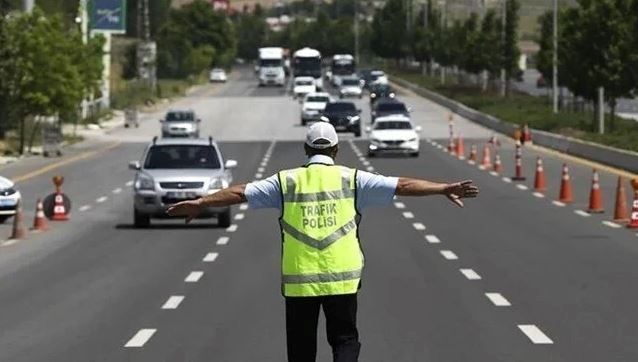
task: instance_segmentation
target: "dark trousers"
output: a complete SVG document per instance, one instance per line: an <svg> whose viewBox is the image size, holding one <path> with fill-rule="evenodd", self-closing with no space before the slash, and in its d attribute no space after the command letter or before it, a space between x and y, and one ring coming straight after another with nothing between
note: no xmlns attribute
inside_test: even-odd
<svg viewBox="0 0 638 362"><path fill-rule="evenodd" d="M322 307L326 318L327 339L333 350L333 362L354 362L358 361L360 346L356 324L357 302L357 294L317 297L286 297L286 322L287 342L288 362L315 362L317 346L317 327L320 307Z"/></svg>

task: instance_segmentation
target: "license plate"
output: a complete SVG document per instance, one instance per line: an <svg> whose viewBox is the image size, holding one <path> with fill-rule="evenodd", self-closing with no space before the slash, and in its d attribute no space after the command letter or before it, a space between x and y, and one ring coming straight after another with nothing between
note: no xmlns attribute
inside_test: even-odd
<svg viewBox="0 0 638 362"><path fill-rule="evenodd" d="M14 206L16 203L16 201L11 199L0 199L0 206Z"/></svg>
<svg viewBox="0 0 638 362"><path fill-rule="evenodd" d="M196 194L192 192L169 192L165 195L169 198L176 199L192 199L197 197L197 194Z"/></svg>
<svg viewBox="0 0 638 362"><path fill-rule="evenodd" d="M348 126L339 125L335 126L335 129L338 130L345 130L348 128L346 127Z"/></svg>

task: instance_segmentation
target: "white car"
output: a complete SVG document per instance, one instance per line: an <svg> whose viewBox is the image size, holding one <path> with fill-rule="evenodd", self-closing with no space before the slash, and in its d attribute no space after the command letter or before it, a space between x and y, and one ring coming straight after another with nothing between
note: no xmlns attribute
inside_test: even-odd
<svg viewBox="0 0 638 362"><path fill-rule="evenodd" d="M227 77L226 73L223 69L219 68L215 68L211 70L209 78L210 82L220 82L224 83L227 81Z"/></svg>
<svg viewBox="0 0 638 362"><path fill-rule="evenodd" d="M372 81L371 84L385 84L387 85L389 83L387 75L382 71L378 70L375 70L371 72L371 77Z"/></svg>
<svg viewBox="0 0 638 362"><path fill-rule="evenodd" d="M294 78L293 85L293 94L294 98L303 98L306 94L313 93L317 92L315 81L315 79L311 77L305 77L301 76L303 77L298 77Z"/></svg>
<svg viewBox="0 0 638 362"><path fill-rule="evenodd" d="M391 115L393 116L378 117L375 121L372 127L367 127L365 131L369 133L369 139L368 156L373 157L380 152L409 154L414 157L418 157L420 144L418 132L421 132L421 127L413 127L411 119L403 115Z"/></svg>
<svg viewBox="0 0 638 362"><path fill-rule="evenodd" d="M362 98L362 88L360 79L357 77L343 77L341 81L339 88L339 92L340 98L349 97L355 97Z"/></svg>
<svg viewBox="0 0 638 362"><path fill-rule="evenodd" d="M4 222L7 219L15 215L17 210L18 205L21 200L21 193L15 189L15 184L10 180L1 176L0 177L0 223Z"/></svg>
<svg viewBox="0 0 638 362"><path fill-rule="evenodd" d="M316 93L310 93L305 96L302 104L301 119L301 124L305 125L309 122L315 121L319 121L322 113L326 106L331 100L330 94L323 92L318 92Z"/></svg>

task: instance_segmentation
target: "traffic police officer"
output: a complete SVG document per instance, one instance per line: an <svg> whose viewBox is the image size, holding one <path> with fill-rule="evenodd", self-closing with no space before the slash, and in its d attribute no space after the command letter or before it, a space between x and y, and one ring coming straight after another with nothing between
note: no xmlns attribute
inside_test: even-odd
<svg viewBox="0 0 638 362"><path fill-rule="evenodd" d="M168 213L173 216L186 216L187 223L198 215L201 208L225 206L247 202L251 208L279 208L281 212L280 224L283 243L281 284L286 306L287 349L289 362L314 362L316 358L316 338L319 309L323 309L325 315L328 341L332 348L334 362L352 362L358 360L360 346L356 324L357 297L364 261L357 230L360 211L370 206L390 205L394 195L411 196L443 195L459 206L463 206L461 198L477 197L478 189L469 181L448 184L403 177L389 177L335 165L334 160L338 150L338 138L335 130L329 123L319 122L309 127L304 148L309 161L304 166L282 171L266 179L243 185L235 185L200 199L178 203L169 208Z"/></svg>

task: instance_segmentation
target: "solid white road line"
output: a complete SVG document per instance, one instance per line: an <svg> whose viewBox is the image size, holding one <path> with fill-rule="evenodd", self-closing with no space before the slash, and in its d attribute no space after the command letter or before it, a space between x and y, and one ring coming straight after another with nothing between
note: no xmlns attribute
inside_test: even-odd
<svg viewBox="0 0 638 362"><path fill-rule="evenodd" d="M125 344L124 348L139 348L144 346L148 341L155 333L157 329L141 329Z"/></svg>
<svg viewBox="0 0 638 362"><path fill-rule="evenodd" d="M413 227L417 230L425 230L426 228L426 226L424 224L420 223L413 223Z"/></svg>
<svg viewBox="0 0 638 362"><path fill-rule="evenodd" d="M565 203L558 201L554 200L553 202L552 200L552 204L558 207L565 207L566 205Z"/></svg>
<svg viewBox="0 0 638 362"><path fill-rule="evenodd" d="M237 230L238 226L237 224L233 224L231 225L227 228L226 229L227 232L235 232Z"/></svg>
<svg viewBox="0 0 638 362"><path fill-rule="evenodd" d="M161 308L162 309L177 309L185 297L183 296L176 295L169 297L169 298L164 304Z"/></svg>
<svg viewBox="0 0 638 362"><path fill-rule="evenodd" d="M188 283L193 283L198 282L203 275L205 273L202 271L192 271L185 279L184 281Z"/></svg>
<svg viewBox="0 0 638 362"><path fill-rule="evenodd" d="M218 245L225 245L229 243L230 238L226 236L222 236L221 238L220 236L216 243Z"/></svg>
<svg viewBox="0 0 638 362"><path fill-rule="evenodd" d="M574 213L580 216L585 217L589 217L592 215L582 210L574 210Z"/></svg>
<svg viewBox="0 0 638 362"><path fill-rule="evenodd" d="M517 184L516 187L521 190L528 190L528 187L525 185L521 184Z"/></svg>
<svg viewBox="0 0 638 362"><path fill-rule="evenodd" d="M441 250L440 252L443 257L448 260L456 260L458 259L457 255L453 252L449 250Z"/></svg>
<svg viewBox="0 0 638 362"><path fill-rule="evenodd" d="M108 197L104 196L100 197L97 199L96 200L97 203L102 203L106 201L107 201Z"/></svg>
<svg viewBox="0 0 638 362"><path fill-rule="evenodd" d="M89 205L85 205L81 206L78 210L81 212L83 212L87 211L91 209L91 206Z"/></svg>
<svg viewBox="0 0 638 362"><path fill-rule="evenodd" d="M403 212L402 214L406 219L410 219L414 218L414 214L411 212Z"/></svg>
<svg viewBox="0 0 638 362"><path fill-rule="evenodd" d="M476 273L473 269L460 269L460 272L469 280L480 280L481 278L481 276Z"/></svg>
<svg viewBox="0 0 638 362"><path fill-rule="evenodd" d="M496 306L511 306L511 303L504 297L499 293L485 293L485 296Z"/></svg>
<svg viewBox="0 0 638 362"><path fill-rule="evenodd" d="M623 226L619 224L611 221L602 221L602 225L603 224L609 227L614 228L620 228Z"/></svg>
<svg viewBox="0 0 638 362"><path fill-rule="evenodd" d="M134 182L133 180L126 182L126 186L132 186Z"/></svg>
<svg viewBox="0 0 638 362"><path fill-rule="evenodd" d="M214 262L218 256L218 253L214 252L210 252L203 258L203 262Z"/></svg>
<svg viewBox="0 0 638 362"><path fill-rule="evenodd" d="M435 235L431 235L431 234L429 235L425 235L425 239L426 239L428 243L432 243L432 244L436 243L440 243L441 242L439 238Z"/></svg>
<svg viewBox="0 0 638 362"><path fill-rule="evenodd" d="M507 183L511 183L512 182L511 178L507 177L503 177L502 180Z"/></svg>
<svg viewBox="0 0 638 362"><path fill-rule="evenodd" d="M123 188L117 188L112 191L113 194L117 194L121 193L122 189Z"/></svg>
<svg viewBox="0 0 638 362"><path fill-rule="evenodd" d="M240 210L244 211L248 209L249 207L247 203L244 203L240 205L239 208Z"/></svg>
<svg viewBox="0 0 638 362"><path fill-rule="evenodd" d="M542 332L537 326L533 325L518 325L518 328L530 339L532 343L537 344L553 344L553 341Z"/></svg>
<svg viewBox="0 0 638 362"><path fill-rule="evenodd" d="M533 195L534 196L538 198L543 198L546 196L542 193L538 192L534 192Z"/></svg>
<svg viewBox="0 0 638 362"><path fill-rule="evenodd" d="M235 220L243 220L245 217L246 216L242 213L239 213L235 215Z"/></svg>
<svg viewBox="0 0 638 362"><path fill-rule="evenodd" d="M405 204L401 202L395 202L394 204L397 209L403 209L405 208Z"/></svg>
<svg viewBox="0 0 638 362"><path fill-rule="evenodd" d="M370 166L368 166L366 170L369 172L374 172L374 167Z"/></svg>

